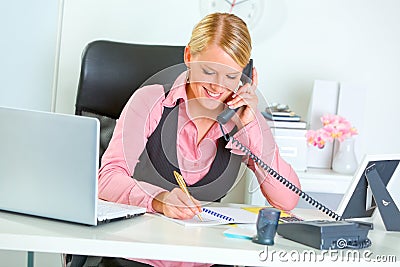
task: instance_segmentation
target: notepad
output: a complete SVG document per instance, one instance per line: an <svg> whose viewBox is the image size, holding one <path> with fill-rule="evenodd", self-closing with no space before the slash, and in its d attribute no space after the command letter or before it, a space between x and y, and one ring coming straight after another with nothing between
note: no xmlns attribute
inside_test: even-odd
<svg viewBox="0 0 400 267"><path fill-rule="evenodd" d="M228 224L255 224L257 220L258 215L252 212L245 210L241 208L223 207L203 207L201 214L203 221L200 221L198 217L196 216L191 219L183 220L170 218L163 215L160 215L167 219L186 226L208 226Z"/></svg>

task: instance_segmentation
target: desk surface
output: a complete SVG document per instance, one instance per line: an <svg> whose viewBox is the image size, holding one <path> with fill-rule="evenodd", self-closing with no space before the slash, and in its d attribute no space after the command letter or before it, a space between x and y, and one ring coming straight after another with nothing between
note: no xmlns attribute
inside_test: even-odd
<svg viewBox="0 0 400 267"><path fill-rule="evenodd" d="M270 256L266 261L262 253L267 248L247 240L227 238L223 236L223 231L231 226L203 227L185 227L152 214L148 214L132 219L110 223L94 227L75 224L4 212L0 212L0 249L26 251L111 256L197 262L206 262L253 266L276 266L292 262L287 260L290 255L280 258L276 256L272 261ZM394 255L400 262L400 233L387 232L380 229L376 229L370 232L369 236L374 244L368 250L373 254L368 257L375 259L378 255L385 256ZM322 252L276 236L274 246L269 248L269 252L314 251L318 254ZM307 219L322 218L321 213L314 210L296 210L295 213ZM328 259L328 263L338 263Z"/></svg>

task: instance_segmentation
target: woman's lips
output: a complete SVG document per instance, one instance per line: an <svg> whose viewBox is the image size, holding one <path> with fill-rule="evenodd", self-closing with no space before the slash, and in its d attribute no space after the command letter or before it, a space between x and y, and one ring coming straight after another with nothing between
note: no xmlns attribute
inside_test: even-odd
<svg viewBox="0 0 400 267"><path fill-rule="evenodd" d="M222 94L222 93L223 92L219 93L212 92L203 87L207 95L211 98L215 99L219 99Z"/></svg>

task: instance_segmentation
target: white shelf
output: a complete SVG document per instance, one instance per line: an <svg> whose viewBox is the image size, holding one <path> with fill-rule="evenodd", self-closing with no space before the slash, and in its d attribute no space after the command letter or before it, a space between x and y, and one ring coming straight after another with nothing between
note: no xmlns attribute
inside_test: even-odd
<svg viewBox="0 0 400 267"><path fill-rule="evenodd" d="M305 192L309 193L326 194L330 194L343 195L347 190L353 178L353 175L347 175L339 174L330 169L325 169L309 168L305 171L296 171L300 181L301 189ZM247 176L245 195L245 200L246 204L261 205L265 204L265 199L262 194L260 189L249 191L249 187L254 188L254 183L258 183L253 173L249 172Z"/></svg>
<svg viewBox="0 0 400 267"><path fill-rule="evenodd" d="M339 174L330 169L326 169L308 168L307 171L300 171L295 173L297 173L303 190L307 192L325 193L336 194L344 194L352 181L353 175L347 175Z"/></svg>
<svg viewBox="0 0 400 267"><path fill-rule="evenodd" d="M335 172L331 169L330 169L309 168L305 171L296 171L296 172L299 176L312 179L315 178L325 178L329 179L333 178L343 180L350 180L353 176L354 175L350 175L340 174Z"/></svg>

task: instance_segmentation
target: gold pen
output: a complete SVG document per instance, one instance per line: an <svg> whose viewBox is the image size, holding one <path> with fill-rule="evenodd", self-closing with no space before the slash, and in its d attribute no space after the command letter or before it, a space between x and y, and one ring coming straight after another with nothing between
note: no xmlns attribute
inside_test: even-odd
<svg viewBox="0 0 400 267"><path fill-rule="evenodd" d="M189 199L191 199L194 204L194 201L188 190L185 182L183 178L178 172L175 171L173 172L176 180L181 189L185 192ZM197 214L197 218L198 217L200 221L204 221L203 220L200 214Z"/></svg>

